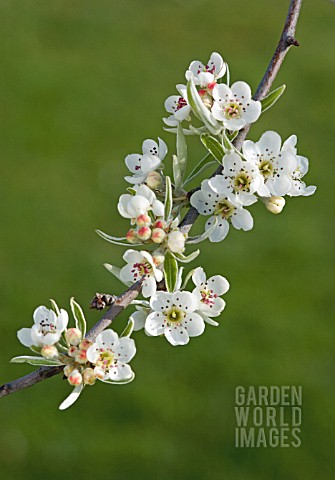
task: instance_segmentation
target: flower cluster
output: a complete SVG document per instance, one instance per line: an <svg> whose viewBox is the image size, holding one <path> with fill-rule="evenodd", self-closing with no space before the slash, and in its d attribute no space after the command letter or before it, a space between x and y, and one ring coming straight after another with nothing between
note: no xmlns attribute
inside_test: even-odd
<svg viewBox="0 0 335 480"><path fill-rule="evenodd" d="M166 125L165 130L176 133L176 153L170 157L173 174L167 176L164 163L168 158L168 147L161 138L144 140L141 153L127 155L124 162L131 173L124 178L130 185L125 193L120 196L117 207L119 213L129 224L123 231L123 237L115 237L98 230L98 234L110 243L128 247L123 256L124 263L119 266L105 264L106 268L128 287L135 284L141 285L143 299L131 301L136 306L121 337L112 330L104 330L95 337L86 334L86 322L81 307L71 298L70 304L76 326L68 328L68 314L52 301L52 309L38 307L34 313L34 326L18 331L19 341L37 355L16 357L12 361L17 363L26 362L35 365L63 366L64 374L75 389L61 405L61 409L69 407L78 397L86 385L93 385L97 379L105 383L124 384L134 380L134 374L129 364L136 352L135 341L130 337L133 331L144 330L149 337L164 337L173 346L187 345L192 337L199 337L205 330L205 325L219 326L217 320L225 308L225 301L221 298L229 289L229 282L221 274L207 277L202 267L197 267L185 274L184 265L194 260L200 253L200 249L187 253L188 246L205 241L220 242L227 236L230 226L247 231L253 228L253 218L248 208L261 199L269 212L279 214L285 205L285 196L308 196L314 193L316 186L306 186L303 179L308 169L308 160L297 153L295 134L282 143L280 135L273 131L266 131L257 142L245 140L240 152L234 145L234 140L244 126L258 120L262 112L273 106L284 91L284 85L260 101L253 99L249 85L241 80L230 85L229 67L218 53L212 53L208 62L192 61L185 74L187 84L177 84L178 95L167 97L165 107L170 116L163 119ZM181 221L183 210L191 205L201 215L208 217L203 235L190 238ZM192 134L206 150L203 158L187 173L188 152L186 138ZM211 167L218 173L202 181L201 187L187 192L188 186ZM192 290L186 290L190 279L193 283Z"/></svg>

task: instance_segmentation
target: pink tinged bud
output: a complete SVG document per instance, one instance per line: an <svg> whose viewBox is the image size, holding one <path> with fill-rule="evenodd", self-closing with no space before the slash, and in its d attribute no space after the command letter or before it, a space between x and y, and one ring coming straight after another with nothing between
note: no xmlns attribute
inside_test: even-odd
<svg viewBox="0 0 335 480"><path fill-rule="evenodd" d="M78 364L79 363L83 364L87 362L87 350L81 349L79 350L78 350L75 356L75 360Z"/></svg>
<svg viewBox="0 0 335 480"><path fill-rule="evenodd" d="M165 221L163 220L158 220L153 224L153 228L156 228L165 229L167 225Z"/></svg>
<svg viewBox="0 0 335 480"><path fill-rule="evenodd" d="M151 224L151 220L149 216L145 214L141 214L136 220L136 222L139 227L148 226Z"/></svg>
<svg viewBox="0 0 335 480"><path fill-rule="evenodd" d="M280 214L283 209L285 205L285 200L283 197L277 196L271 196L268 200L267 198L265 203L267 210L274 214Z"/></svg>
<svg viewBox="0 0 335 480"><path fill-rule="evenodd" d="M80 349L87 350L93 343L90 341L86 339L84 339L80 342L79 347Z"/></svg>
<svg viewBox="0 0 335 480"><path fill-rule="evenodd" d="M97 378L99 379L103 379L105 375L105 371L100 367L96 366L94 369L94 373L96 377Z"/></svg>
<svg viewBox="0 0 335 480"><path fill-rule="evenodd" d="M156 189L157 188L161 185L162 181L162 177L159 172L155 171L148 173L148 175L146 181L148 187L152 189Z"/></svg>
<svg viewBox="0 0 335 480"><path fill-rule="evenodd" d="M69 347L68 351L68 355L73 358L74 358L78 350L79 349L75 346L70 346L72 347Z"/></svg>
<svg viewBox="0 0 335 480"><path fill-rule="evenodd" d="M131 229L127 232L126 237L127 241L130 243L135 243L137 242L137 238L136 233L134 229Z"/></svg>
<svg viewBox="0 0 335 480"><path fill-rule="evenodd" d="M149 227L145 226L143 227L142 227L137 231L137 235L139 239L144 240L144 241L149 239L151 236L151 230Z"/></svg>
<svg viewBox="0 0 335 480"><path fill-rule="evenodd" d="M93 369L92 368L88 368L84 370L83 375L83 383L86 385L92 385L94 384L96 380L96 376Z"/></svg>
<svg viewBox="0 0 335 480"><path fill-rule="evenodd" d="M66 377L70 377L69 376L73 371L75 369L74 365L66 365L64 368L64 374Z"/></svg>
<svg viewBox="0 0 335 480"><path fill-rule="evenodd" d="M78 370L76 369L74 369L68 377L68 381L70 385L77 386L81 385L82 383L82 376Z"/></svg>
<svg viewBox="0 0 335 480"><path fill-rule="evenodd" d="M57 348L53 345L44 345L41 350L41 354L44 358L49 359L57 358L58 356L58 352Z"/></svg>
<svg viewBox="0 0 335 480"><path fill-rule="evenodd" d="M166 234L163 229L159 228L154 228L152 231L152 233L151 238L153 242L158 243L162 243L164 240L166 236Z"/></svg>
<svg viewBox="0 0 335 480"><path fill-rule="evenodd" d="M67 343L73 346L77 346L80 342L82 338L82 334L80 330L77 328L71 328L66 331L65 336Z"/></svg>
<svg viewBox="0 0 335 480"><path fill-rule="evenodd" d="M154 265L157 267L163 264L164 260L164 255L162 254L156 254L152 256Z"/></svg>

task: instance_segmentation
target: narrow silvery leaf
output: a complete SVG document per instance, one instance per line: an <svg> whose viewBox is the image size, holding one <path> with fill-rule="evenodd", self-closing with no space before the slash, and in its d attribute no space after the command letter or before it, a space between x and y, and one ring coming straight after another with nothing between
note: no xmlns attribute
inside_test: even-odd
<svg viewBox="0 0 335 480"><path fill-rule="evenodd" d="M234 142L233 141L236 137L238 135L238 131L235 131L230 133L226 132L227 137L230 142Z"/></svg>
<svg viewBox="0 0 335 480"><path fill-rule="evenodd" d="M227 132L223 132L222 136L223 146L224 149L226 153L227 152L234 150L235 147L234 147L226 133Z"/></svg>
<svg viewBox="0 0 335 480"><path fill-rule="evenodd" d="M218 140L211 136L207 134L204 134L200 137L203 144L211 155L220 163L222 163L222 159L225 153L223 148L221 144L218 141Z"/></svg>
<svg viewBox="0 0 335 480"><path fill-rule="evenodd" d="M208 230L206 231L201 235L194 237L189 237L186 241L187 243L192 244L196 244L201 242L207 239L215 229L217 225L218 221L216 216L215 219L215 220Z"/></svg>
<svg viewBox="0 0 335 480"><path fill-rule="evenodd" d="M70 304L72 312L73 315L75 320L76 326L81 332L82 333L82 337L85 337L86 331L86 322L84 314L80 306L77 302L76 303L73 297L70 300Z"/></svg>
<svg viewBox="0 0 335 480"><path fill-rule="evenodd" d="M185 278L183 283L181 287L181 290L184 290L186 287L194 272L194 269L192 269L187 275Z"/></svg>
<svg viewBox="0 0 335 480"><path fill-rule="evenodd" d="M102 238L110 243L118 245L130 247L130 244L128 243L122 241L127 239L124 237L120 238L111 236L105 233L100 230L96 230L96 233ZM137 244L132 244L131 243L131 247L143 245L140 243Z"/></svg>
<svg viewBox="0 0 335 480"><path fill-rule="evenodd" d="M165 197L164 216L164 217L167 222L171 214L173 204L172 187L171 180L169 176L166 176L166 188Z"/></svg>
<svg viewBox="0 0 335 480"><path fill-rule="evenodd" d="M184 263L188 263L194 260L200 254L200 250L197 250L186 256L184 254L180 253L175 253L173 254L179 262Z"/></svg>
<svg viewBox="0 0 335 480"><path fill-rule="evenodd" d="M105 383L118 385L122 385L127 384L134 380L135 376L134 372L132 372L132 376L129 379L116 381L109 379L98 379L101 381Z"/></svg>
<svg viewBox="0 0 335 480"><path fill-rule="evenodd" d="M194 168L191 172L186 179L184 183L184 186L192 181L209 168L215 165L217 165L217 163L209 153L194 167Z"/></svg>
<svg viewBox="0 0 335 480"><path fill-rule="evenodd" d="M148 301L142 300L134 300L130 303L133 305L138 305L142 306L146 308L150 308L150 303Z"/></svg>
<svg viewBox="0 0 335 480"><path fill-rule="evenodd" d="M76 386L70 395L60 404L59 408L60 410L64 410L73 405L75 402L79 397L84 387L83 385L79 385L81 386Z"/></svg>
<svg viewBox="0 0 335 480"><path fill-rule="evenodd" d="M264 98L261 100L262 108L262 113L263 113L274 105L284 92L286 88L286 85L284 84L271 92Z"/></svg>
<svg viewBox="0 0 335 480"><path fill-rule="evenodd" d="M197 118L201 120L209 131L213 134L218 134L222 128L220 125L205 106L202 101L198 93L193 80L191 77L187 85L187 96L189 104Z"/></svg>
<svg viewBox="0 0 335 480"><path fill-rule="evenodd" d="M121 333L121 337L130 337L131 333L132 334L134 327L134 320L130 317L127 325L123 332Z"/></svg>
<svg viewBox="0 0 335 480"><path fill-rule="evenodd" d="M29 348L35 353L39 354L40 356L41 352L41 347L36 347L38 346L31 345Z"/></svg>
<svg viewBox="0 0 335 480"><path fill-rule="evenodd" d="M164 263L164 271L165 281L168 292L174 292L176 287L178 276L178 264L176 258L169 252L167 252L165 256Z"/></svg>
<svg viewBox="0 0 335 480"><path fill-rule="evenodd" d="M50 301L53 311L56 313L57 317L60 313L60 310L56 302L52 299L50 299Z"/></svg>
<svg viewBox="0 0 335 480"><path fill-rule="evenodd" d="M181 187L184 176L186 171L187 159L187 145L184 133L180 122L177 129L177 140L176 145L177 155L181 177L181 184L175 187L177 188Z"/></svg>
<svg viewBox="0 0 335 480"><path fill-rule="evenodd" d="M17 356L19 357L15 357L10 360L10 363L27 363L31 365L38 366L58 366L63 364L60 361L56 360L47 359L42 357L28 356Z"/></svg>
<svg viewBox="0 0 335 480"><path fill-rule="evenodd" d="M190 135L194 136L196 134L195 130L194 132L192 127L192 130L187 129L183 129L184 135L190 136ZM170 128L164 127L164 130L168 132L176 134L177 132L177 128Z"/></svg>
<svg viewBox="0 0 335 480"><path fill-rule="evenodd" d="M177 189L181 188L182 184L182 175L178 158L176 155L174 155L172 156L173 168L173 175L175 187Z"/></svg>
<svg viewBox="0 0 335 480"><path fill-rule="evenodd" d="M182 283L182 279L184 268L183 266L179 268L178 272L178 276L176 286L176 290L180 290L181 288Z"/></svg>

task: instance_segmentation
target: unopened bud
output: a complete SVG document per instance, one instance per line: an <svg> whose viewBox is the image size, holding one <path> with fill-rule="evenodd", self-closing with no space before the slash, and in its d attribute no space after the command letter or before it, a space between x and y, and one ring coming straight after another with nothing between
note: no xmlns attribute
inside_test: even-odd
<svg viewBox="0 0 335 480"><path fill-rule="evenodd" d="M142 227L137 231L137 235L139 239L144 240L144 241L149 239L151 236L151 230L149 227L145 226L143 227Z"/></svg>
<svg viewBox="0 0 335 480"><path fill-rule="evenodd" d="M137 238L136 233L134 229L131 229L127 232L126 237L127 241L130 243L136 243L138 239Z"/></svg>
<svg viewBox="0 0 335 480"><path fill-rule="evenodd" d="M171 232L168 236L168 240L167 244L170 251L176 253L180 253L184 251L185 247L185 240L186 240L184 235L181 231L177 230Z"/></svg>
<svg viewBox="0 0 335 480"><path fill-rule="evenodd" d="M77 328L71 328L66 331L65 336L66 340L70 345L77 346L80 342L82 338L82 334L80 330Z"/></svg>
<svg viewBox="0 0 335 480"><path fill-rule="evenodd" d="M148 175L146 181L148 187L152 189L156 189L157 188L161 185L162 181L162 177L159 172L155 171L148 173Z"/></svg>
<svg viewBox="0 0 335 480"><path fill-rule="evenodd" d="M65 376L68 377L69 377L69 376L73 371L75 369L74 365L70 365L70 364L65 366L63 371Z"/></svg>
<svg viewBox="0 0 335 480"><path fill-rule="evenodd" d="M41 354L44 358L48 359L52 359L57 357L58 356L58 352L57 348L53 345L44 345L41 350Z"/></svg>
<svg viewBox="0 0 335 480"><path fill-rule="evenodd" d="M271 196L268 200L267 198L265 203L267 210L274 214L280 214L283 209L285 205L285 200L283 197L279 196Z"/></svg>
<svg viewBox="0 0 335 480"><path fill-rule="evenodd" d="M148 226L151 224L151 220L149 216L147 214L143 214L138 217L137 216L136 222L139 227Z"/></svg>
<svg viewBox="0 0 335 480"><path fill-rule="evenodd" d="M163 220L158 220L153 224L153 228L156 228L165 229L167 225L165 221Z"/></svg>
<svg viewBox="0 0 335 480"><path fill-rule="evenodd" d="M157 253L152 255L154 265L157 267L163 264L165 256L161 253Z"/></svg>
<svg viewBox="0 0 335 480"><path fill-rule="evenodd" d="M76 352L75 359L76 362L79 363L83 364L87 362L87 350L83 349L81 349Z"/></svg>
<svg viewBox="0 0 335 480"><path fill-rule="evenodd" d="M92 368L89 368L85 369L82 376L83 376L83 383L86 385L92 385L94 384L96 380L96 376L93 369Z"/></svg>
<svg viewBox="0 0 335 480"><path fill-rule="evenodd" d="M73 356L74 358L76 354L78 350L79 349L75 346L72 346L70 347L69 347L68 351L68 355L73 358Z"/></svg>
<svg viewBox="0 0 335 480"><path fill-rule="evenodd" d="M78 386L82 384L82 376L80 372L76 369L74 369L71 373L68 378L68 382L71 384L69 385Z"/></svg>
<svg viewBox="0 0 335 480"><path fill-rule="evenodd" d="M163 229L159 228L154 228L152 231L152 233L151 238L153 242L158 243L162 243L164 240L166 236L166 234Z"/></svg>
<svg viewBox="0 0 335 480"><path fill-rule="evenodd" d="M104 369L100 368L102 367L96 366L94 369L94 373L96 377L96 378L100 379L104 379L105 373Z"/></svg>

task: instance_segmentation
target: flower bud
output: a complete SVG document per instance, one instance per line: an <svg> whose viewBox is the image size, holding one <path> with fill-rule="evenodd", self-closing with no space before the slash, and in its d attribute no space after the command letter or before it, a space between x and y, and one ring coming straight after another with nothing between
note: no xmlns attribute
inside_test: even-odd
<svg viewBox="0 0 335 480"><path fill-rule="evenodd" d="M68 377L69 377L69 376L73 371L75 369L74 365L69 364L65 366L63 371L65 376Z"/></svg>
<svg viewBox="0 0 335 480"><path fill-rule="evenodd" d="M159 228L154 228L152 231L152 233L151 238L153 242L158 243L162 243L164 240L166 236L166 234L163 229Z"/></svg>
<svg viewBox="0 0 335 480"><path fill-rule="evenodd" d="M137 231L137 235L139 239L144 241L149 239L151 236L151 230L149 227L145 226L143 227L142 227Z"/></svg>
<svg viewBox="0 0 335 480"><path fill-rule="evenodd" d="M131 229L127 232L126 237L126 238L129 243L137 243L137 238L136 233L134 229Z"/></svg>
<svg viewBox="0 0 335 480"><path fill-rule="evenodd" d="M153 228L156 228L165 229L167 225L165 221L163 220L158 220L153 224Z"/></svg>
<svg viewBox="0 0 335 480"><path fill-rule="evenodd" d="M80 349L87 350L93 343L90 341L84 338L80 343L79 346Z"/></svg>
<svg viewBox="0 0 335 480"><path fill-rule="evenodd" d="M143 214L138 217L137 216L136 222L139 227L148 226L151 224L151 220L149 216L147 214Z"/></svg>
<svg viewBox="0 0 335 480"><path fill-rule="evenodd" d="M69 347L68 351L68 355L73 358L73 356L74 358L76 354L78 350L79 349L75 346L72 346L70 347Z"/></svg>
<svg viewBox="0 0 335 480"><path fill-rule="evenodd" d="M149 173L146 180L147 186L152 189L156 189L157 188L161 185L162 181L162 177L159 172L155 171L153 171Z"/></svg>
<svg viewBox="0 0 335 480"><path fill-rule="evenodd" d="M52 359L58 357L58 352L57 348L53 345L44 345L41 350L41 354L44 358L48 359Z"/></svg>
<svg viewBox="0 0 335 480"><path fill-rule="evenodd" d="M180 253L184 251L185 247L185 241L186 239L183 233L179 230L176 230L171 232L168 236L168 238L167 245L170 251L176 253Z"/></svg>
<svg viewBox="0 0 335 480"><path fill-rule="evenodd" d="M66 340L70 345L77 346L80 342L82 338L82 334L80 330L77 328L71 328L66 331L65 336Z"/></svg>
<svg viewBox="0 0 335 480"><path fill-rule="evenodd" d="M86 385L92 385L94 384L96 380L96 376L93 369L91 368L86 368L83 373L83 383Z"/></svg>
<svg viewBox="0 0 335 480"><path fill-rule="evenodd" d="M74 369L71 373L68 378L68 382L71 384L69 385L78 386L82 384L82 376L80 372L76 369Z"/></svg>
<svg viewBox="0 0 335 480"><path fill-rule="evenodd" d="M105 373L104 369L98 366L97 365L94 369L94 373L96 377L96 378L101 379L103 379L105 375Z"/></svg>
<svg viewBox="0 0 335 480"><path fill-rule="evenodd" d="M83 349L79 349L76 353L75 357L75 361L78 363L79 363L83 364L87 362L87 350Z"/></svg>
<svg viewBox="0 0 335 480"><path fill-rule="evenodd" d="M161 253L154 253L152 256L154 265L157 267L163 264L164 260L164 255Z"/></svg>
<svg viewBox="0 0 335 480"><path fill-rule="evenodd" d="M270 198L266 199L265 203L267 210L274 214L280 214L283 209L285 205L285 200L283 197L279 196L271 196Z"/></svg>

